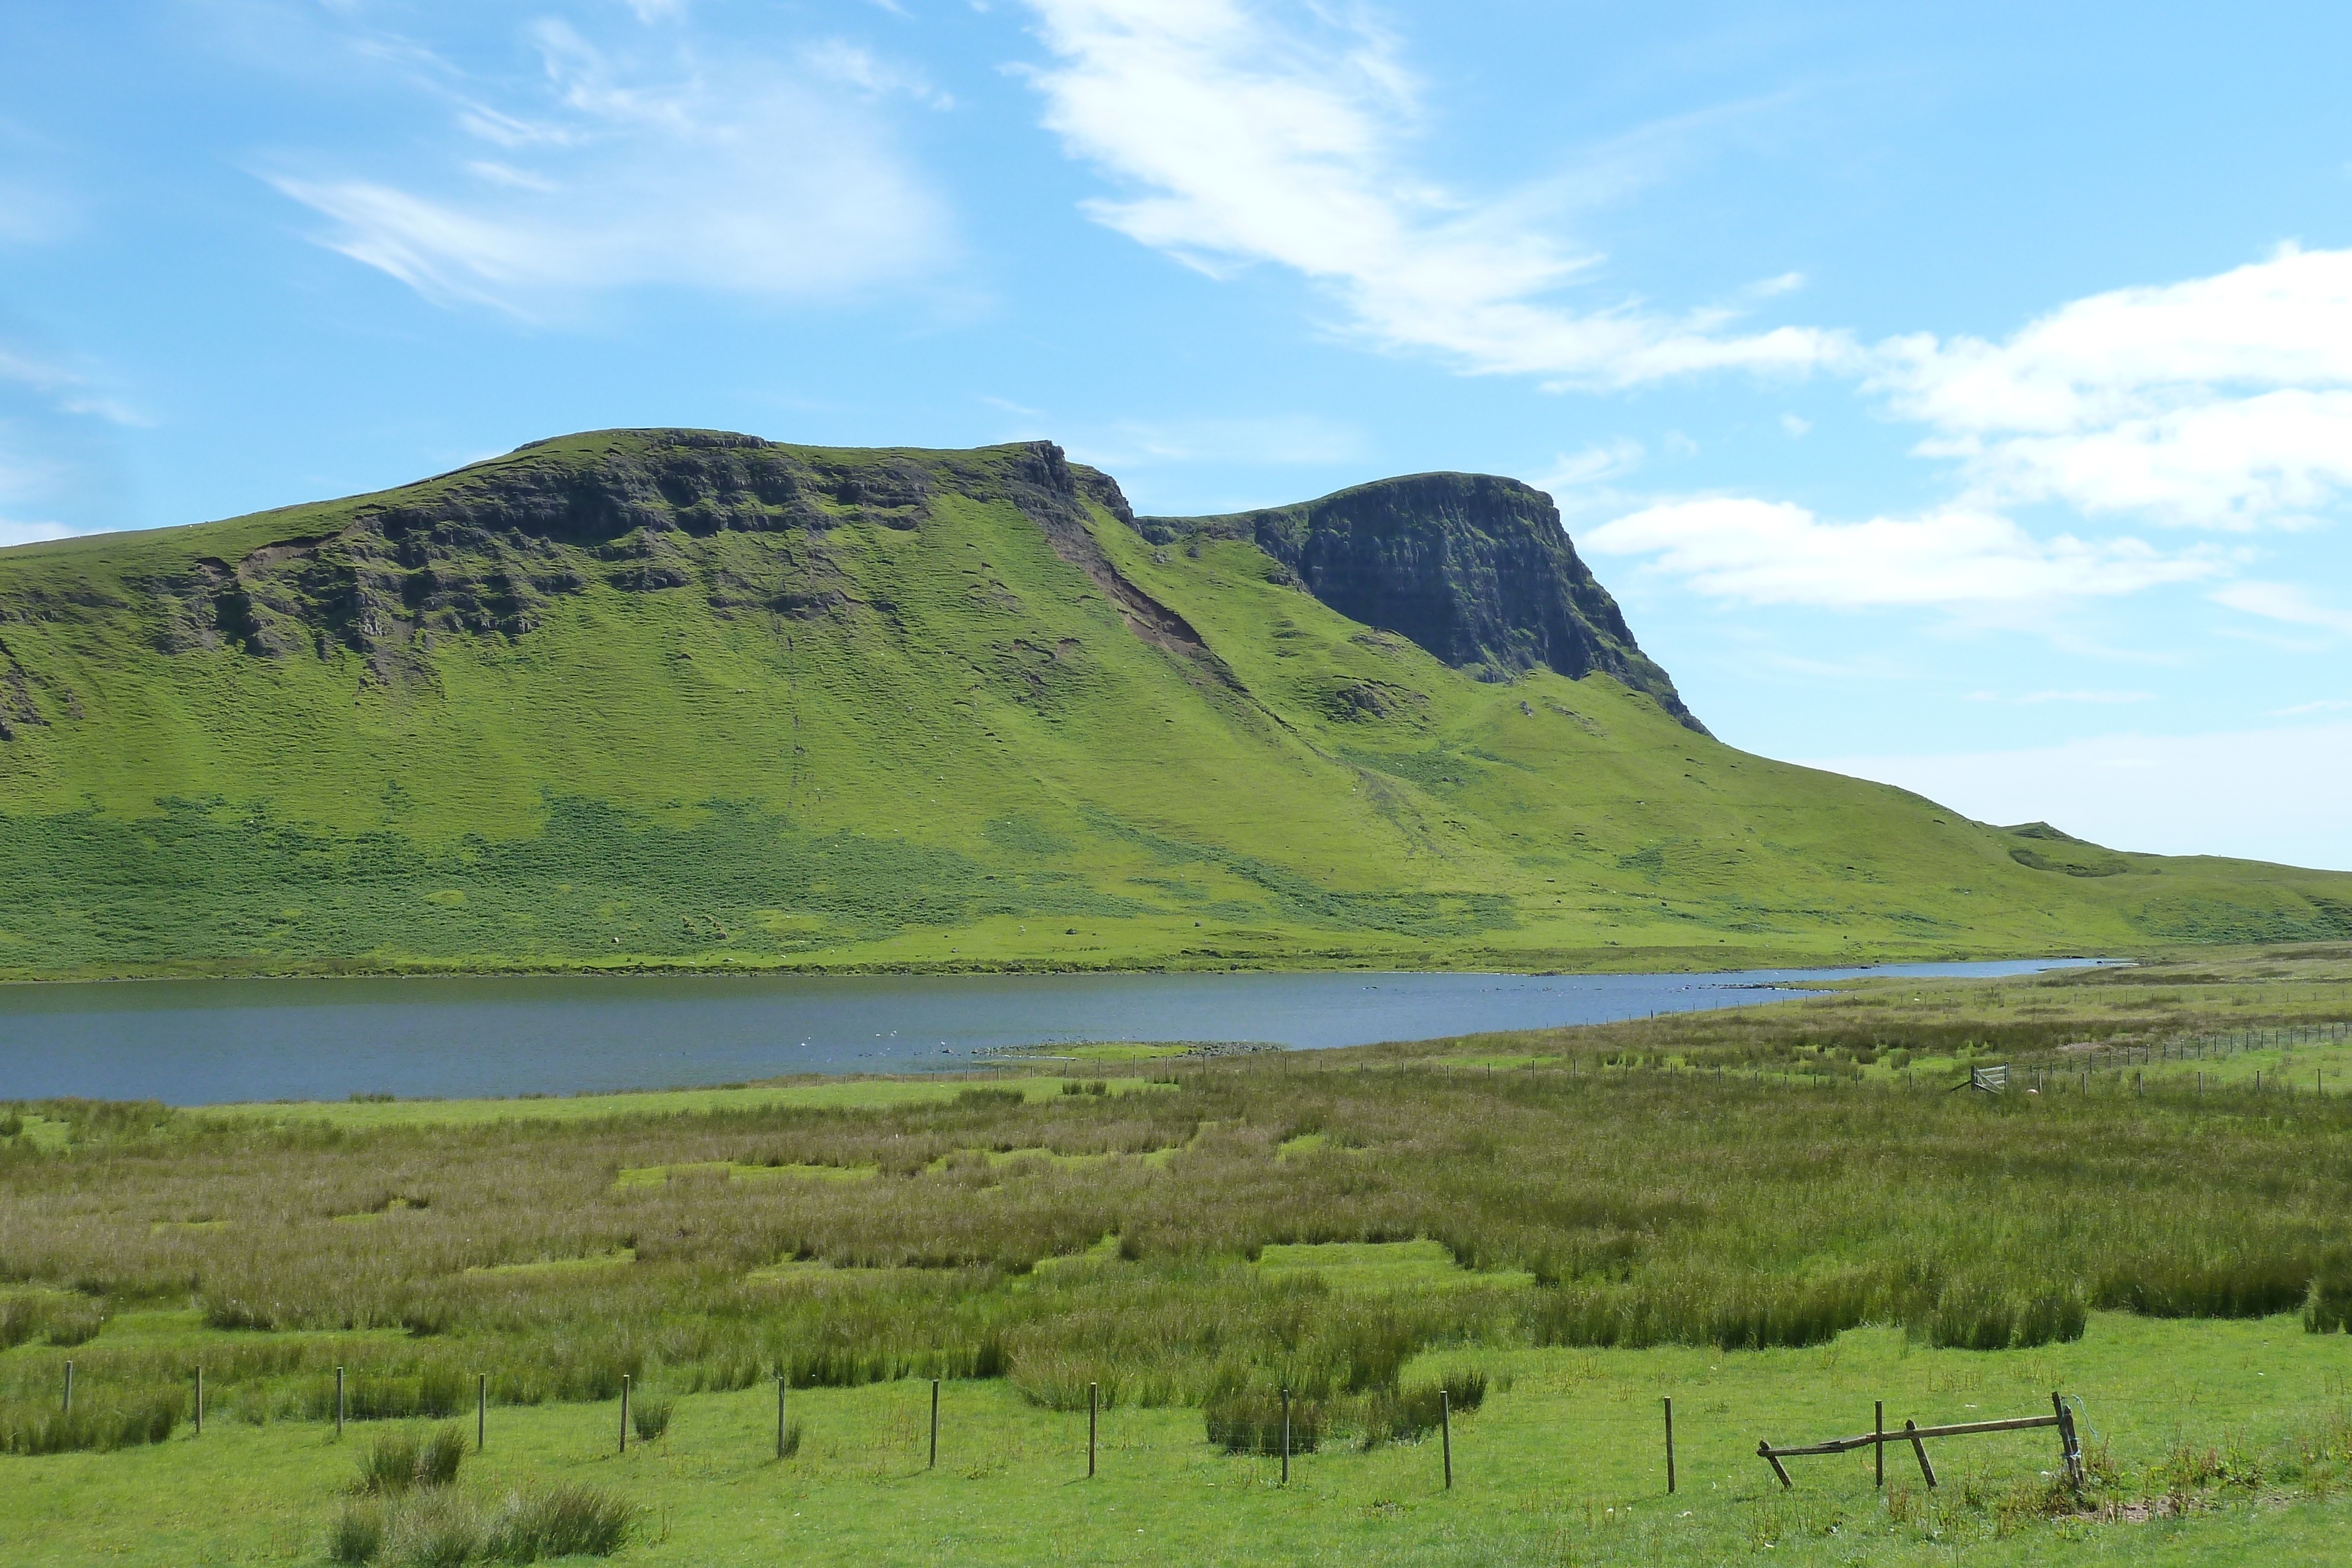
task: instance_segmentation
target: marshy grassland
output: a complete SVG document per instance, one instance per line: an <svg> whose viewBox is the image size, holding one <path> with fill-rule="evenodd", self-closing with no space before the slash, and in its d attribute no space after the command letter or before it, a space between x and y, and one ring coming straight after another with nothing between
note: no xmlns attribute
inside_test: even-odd
<svg viewBox="0 0 2352 1568"><path fill-rule="evenodd" d="M1577 1029L1222 1060L1097 1059L1073 1075L755 1085L645 1096L202 1108L89 1103L20 1104L0 1123L0 1561L320 1561L366 1445L391 1424L470 1419L485 1375L490 1442L454 1486L488 1500L588 1484L637 1509L623 1558L650 1562L2324 1562L2352 1519L2352 947L2238 950L1996 982L1877 979L1753 1008ZM1866 1431L1878 1398L1895 1426L2047 1413L2053 1389L2080 1399L2093 1484L2067 1492L2046 1431L1947 1441L1932 1493L1901 1449L1874 1490L1867 1455L1797 1461L1785 1495L1753 1448ZM669 1412L660 1438L615 1453L622 1378ZM1280 1490L1264 1413L1294 1394L1295 1477ZM1452 1393L1457 1486L1442 1489L1433 1391ZM1675 1400L1681 1487L1664 1496L1660 1399ZM1970 1065L2012 1064L2011 1093L1950 1092ZM1101 1473L1084 1480L1089 1385L1104 1402ZM929 1379L943 1379L940 1468L925 1469ZM774 1457L778 1377L803 1440ZM194 1437L190 1394L203 1367L208 1418ZM336 1368L354 1429L334 1437Z"/></svg>

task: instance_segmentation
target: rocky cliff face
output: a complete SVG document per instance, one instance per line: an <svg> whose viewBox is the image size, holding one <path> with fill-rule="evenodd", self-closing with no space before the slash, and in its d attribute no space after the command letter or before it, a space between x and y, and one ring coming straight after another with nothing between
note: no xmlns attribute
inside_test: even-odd
<svg viewBox="0 0 2352 1568"><path fill-rule="evenodd" d="M1130 629L1216 685L1234 676L1182 617L1119 574L1089 529L1089 501L1161 545L1201 535L1250 540L1340 614L1405 636L1449 664L1496 680L1540 665L1577 677L1601 670L1649 695L1680 721L1698 730L1664 672L1642 653L1615 603L1578 558L1546 496L1507 477L1445 474L1382 480L1301 505L1213 518L1135 518L1115 481L1041 441L966 451L806 448L724 432L655 429L567 435L400 489L246 518L237 550L184 556L164 571L129 582L152 645L167 654L227 645L261 658L355 652L377 682L428 678L426 653L441 635L530 636L557 600L599 582L627 592L698 591L719 618L762 613L805 620L856 604L834 535L843 527L917 530L942 495L1013 504L1121 611ZM45 721L31 684L0 644L0 737ZM49 613L20 593L0 585L0 622ZM727 538L744 534L791 535L772 549L729 549Z"/></svg>
<svg viewBox="0 0 2352 1568"><path fill-rule="evenodd" d="M227 644L264 657L346 648L363 654L378 678L394 680L437 632L528 636L553 600L600 580L629 592L700 586L720 616L758 610L798 618L824 613L845 598L827 559L826 537L845 524L917 529L939 493L1013 502L1157 641L1198 644L1190 629L1119 580L1085 530L1083 501L1097 500L1125 520L1129 507L1109 477L1066 463L1060 449L1045 441L963 452L804 448L719 431L610 431L530 444L510 455L392 492L288 514L288 536L231 559L200 557L188 569L146 583L157 608L153 642L165 653ZM782 532L802 537L796 549L763 561L707 548L716 535Z"/></svg>
<svg viewBox="0 0 2352 1568"><path fill-rule="evenodd" d="M1499 678L1542 665L1577 679L1598 670L1647 694L1690 729L1706 732L1683 703L1665 672L1642 653L1614 601L1577 555L1549 497L1517 480L1482 475L1429 474L1374 482L1302 504L1222 517L1137 518L1137 529L1163 546L1200 536L1249 539L1287 567L1315 597L1347 617L1403 635L1451 665Z"/></svg>

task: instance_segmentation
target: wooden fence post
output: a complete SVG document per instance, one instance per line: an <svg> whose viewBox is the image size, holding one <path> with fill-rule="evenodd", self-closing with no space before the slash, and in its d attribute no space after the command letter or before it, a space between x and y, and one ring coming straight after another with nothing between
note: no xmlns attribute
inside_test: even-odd
<svg viewBox="0 0 2352 1568"><path fill-rule="evenodd" d="M1664 1398L1664 1440L1668 1494L1673 1495L1676 1489L1675 1465L1672 1398L1668 1396Z"/></svg>
<svg viewBox="0 0 2352 1568"><path fill-rule="evenodd" d="M619 1450L625 1456L627 1448L631 1384L630 1375L623 1375L620 1402Z"/></svg>
<svg viewBox="0 0 2352 1568"><path fill-rule="evenodd" d="M75 1366L73 1361L69 1359L65 1363L62 1409L63 1413L69 1416L71 1410Z"/></svg>
<svg viewBox="0 0 2352 1568"><path fill-rule="evenodd" d="M940 1389L940 1380L935 1377L931 1382L929 1447L927 1469L935 1469L937 1458Z"/></svg>
<svg viewBox="0 0 2352 1568"><path fill-rule="evenodd" d="M336 1433L338 1438L342 1437L346 1416L345 1380L345 1369L340 1365L335 1368L335 1413Z"/></svg>
<svg viewBox="0 0 2352 1568"><path fill-rule="evenodd" d="M1281 1483L1286 1487L1289 1478L1291 1449L1291 1401L1289 1389L1286 1386L1281 1389L1282 1413L1281 1461Z"/></svg>
<svg viewBox="0 0 2352 1568"><path fill-rule="evenodd" d="M477 1450L479 1454L486 1446L487 1385L487 1373L478 1374L478 1427Z"/></svg>
<svg viewBox="0 0 2352 1568"><path fill-rule="evenodd" d="M1451 1460L1450 1422L1450 1392L1441 1388L1441 1422L1444 1488L1449 1490L1453 1483L1453 1469Z"/></svg>
<svg viewBox="0 0 2352 1568"><path fill-rule="evenodd" d="M200 1437L203 1432L204 1408L204 1373L200 1364L194 1369L194 1435Z"/></svg>
<svg viewBox="0 0 2352 1568"><path fill-rule="evenodd" d="M1088 1463L1087 1476L1090 1480L1096 1477L1097 1460L1098 1402L1098 1385L1090 1382L1089 1388Z"/></svg>
<svg viewBox="0 0 2352 1568"><path fill-rule="evenodd" d="M2079 1494L2084 1479L2081 1450L2071 1413L2059 1392L2053 1391L2052 1396L2061 1441L2062 1454L2073 1489Z"/></svg>
<svg viewBox="0 0 2352 1568"><path fill-rule="evenodd" d="M1885 1461L1884 1458L1885 1439L1884 1400L1874 1402L1874 1486L1883 1489L1885 1484Z"/></svg>
<svg viewBox="0 0 2352 1568"><path fill-rule="evenodd" d="M785 1458L786 1424L786 1397L787 1381L785 1374L778 1373L777 1377L777 1411L776 1454L779 1460Z"/></svg>

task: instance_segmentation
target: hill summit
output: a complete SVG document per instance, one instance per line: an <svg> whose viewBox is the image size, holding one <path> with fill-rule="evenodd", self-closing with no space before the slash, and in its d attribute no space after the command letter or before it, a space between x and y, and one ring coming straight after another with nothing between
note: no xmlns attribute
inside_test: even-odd
<svg viewBox="0 0 2352 1568"><path fill-rule="evenodd" d="M20 975L595 967L1062 967L1305 963L1558 967L2036 952L2147 943L2352 936L2352 876L2110 852L2043 829L1977 825L1908 793L1749 757L1713 741L1573 549L1548 497L1511 478L1442 473L1381 481L1295 506L1208 518L1135 517L1115 481L1041 442L963 451L819 449L719 432L640 429L561 437L399 489L194 526L0 550L0 973Z"/></svg>

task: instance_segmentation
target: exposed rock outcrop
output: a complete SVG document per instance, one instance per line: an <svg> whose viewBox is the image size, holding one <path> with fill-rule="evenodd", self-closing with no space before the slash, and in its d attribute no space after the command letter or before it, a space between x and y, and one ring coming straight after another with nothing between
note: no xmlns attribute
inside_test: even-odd
<svg viewBox="0 0 2352 1568"><path fill-rule="evenodd" d="M1374 482L1298 505L1217 517L1137 518L1137 530L1163 546L1199 536L1248 539L1285 565L1317 599L1349 618L1403 635L1453 666L1502 677L1545 666L1574 678L1601 671L1647 695L1692 730L1706 731L1685 706L1667 674L1642 652L1614 601L1578 556L1549 497L1518 480L1484 475L1427 474Z"/></svg>
<svg viewBox="0 0 2352 1568"><path fill-rule="evenodd" d="M721 617L761 610L796 618L825 613L845 601L827 557L825 538L846 522L908 531L921 527L940 494L1013 503L1117 604L1139 635L1229 680L1190 625L1118 573L1085 528L1085 502L1096 501L1124 521L1132 516L1116 483L1043 441L962 452L814 449L722 432L643 429L555 438L407 487L338 505L328 529L257 547L235 561L208 558L152 582L156 646L169 653L231 644L265 658L343 647L364 655L375 677L391 682L418 668L411 653L439 632L528 636L553 600L599 580L632 593L699 588ZM698 545L724 532L800 532L803 541L760 573Z"/></svg>

